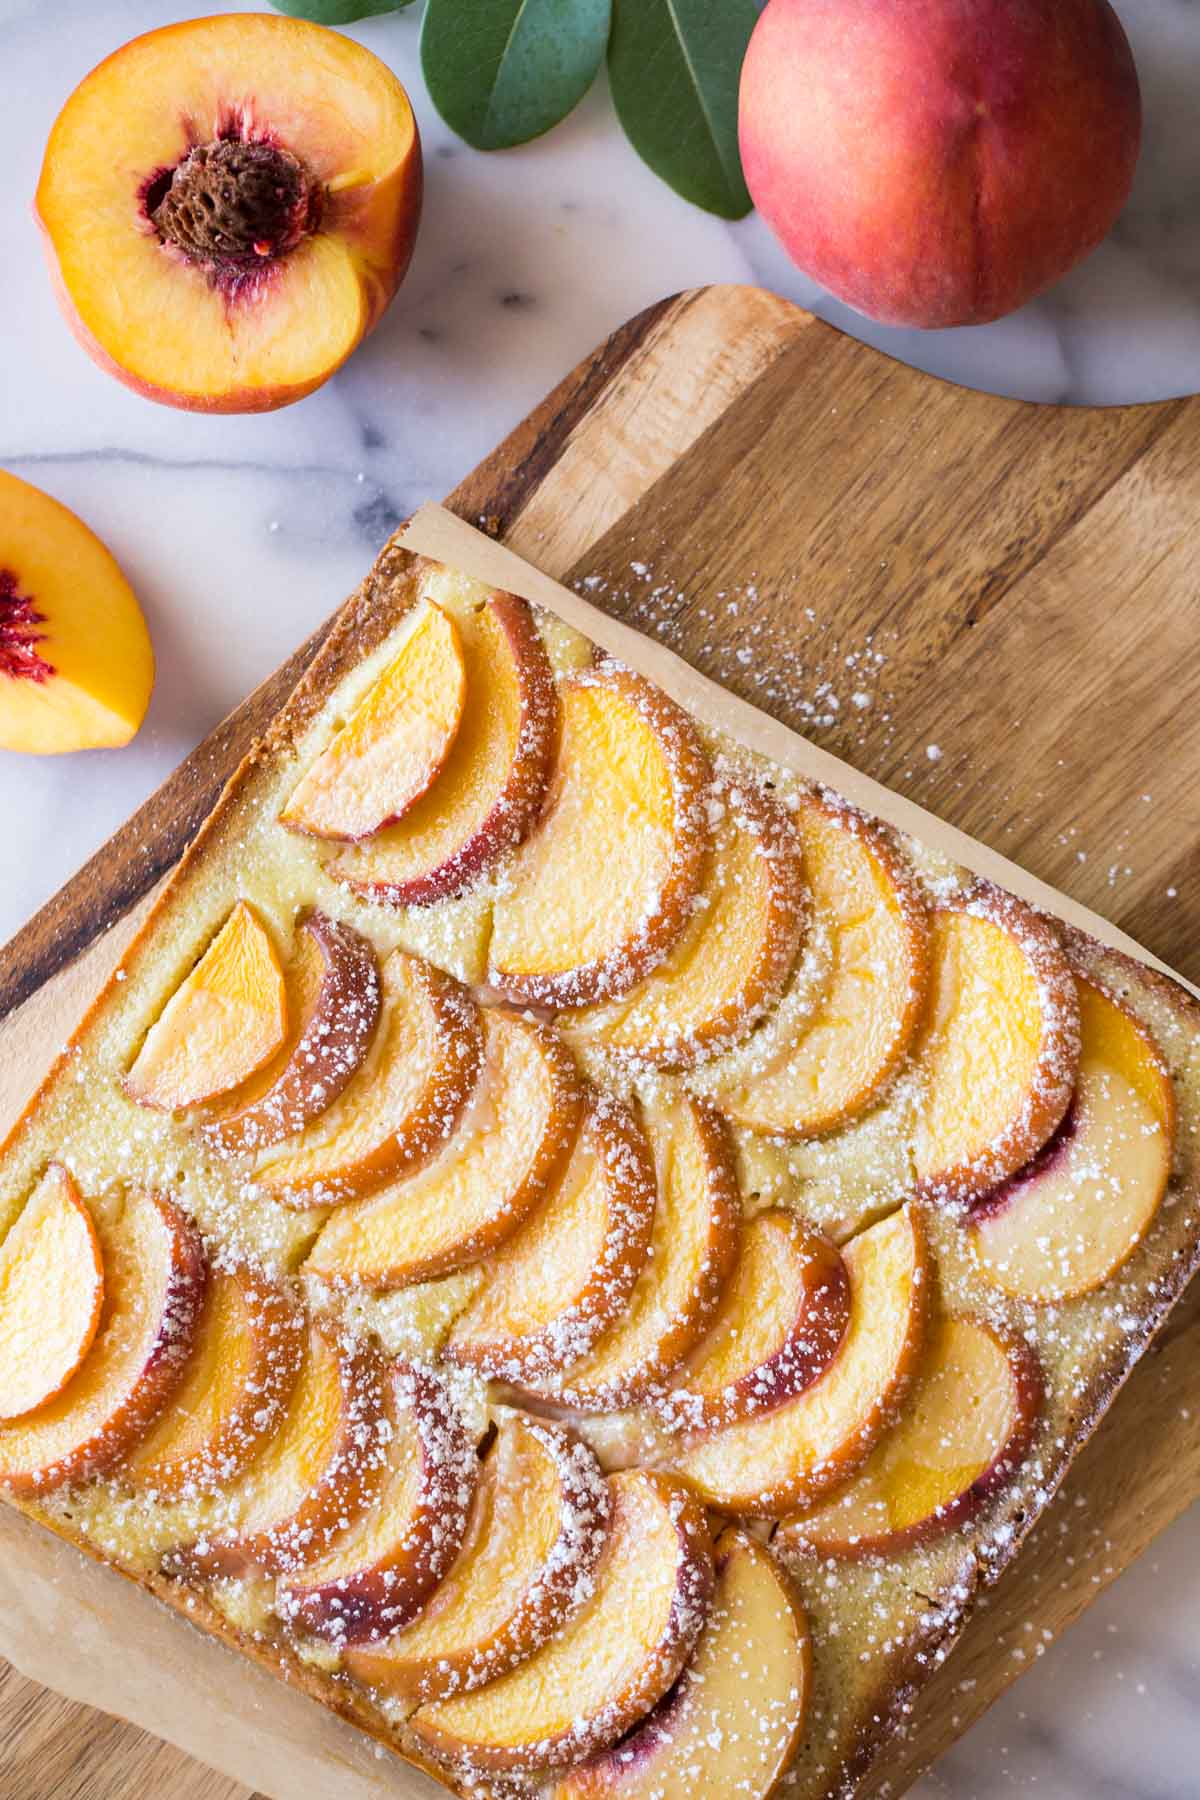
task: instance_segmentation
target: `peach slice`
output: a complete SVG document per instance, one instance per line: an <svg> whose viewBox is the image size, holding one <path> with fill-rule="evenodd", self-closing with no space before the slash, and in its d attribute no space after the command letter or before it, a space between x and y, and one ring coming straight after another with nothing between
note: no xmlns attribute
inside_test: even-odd
<svg viewBox="0 0 1200 1800"><path fill-rule="evenodd" d="M716 1578L711 1617L677 1686L634 1734L569 1773L553 1788L553 1800L696 1800L696 1796L736 1796L736 1800L769 1800L799 1741L811 1683L811 1645L806 1616L792 1581L764 1546L739 1530L728 1529L716 1544Z"/></svg>
<svg viewBox="0 0 1200 1800"><path fill-rule="evenodd" d="M712 802L721 811L714 827L712 849L693 917L660 967L626 996L579 1012L565 1020L570 1041L612 1052L635 1064L681 1068L701 1062L748 1033L779 996L792 969L802 939L807 913L800 842L786 814L767 794L749 783L725 780Z"/></svg>
<svg viewBox="0 0 1200 1800"><path fill-rule="evenodd" d="M593 1091L589 1096L574 1150L558 1182L519 1231L488 1260L486 1282L452 1327L444 1352L451 1360L502 1380L533 1383L585 1356L623 1312L649 1254L655 1203L654 1171L645 1136L629 1108L609 1094Z"/></svg>
<svg viewBox="0 0 1200 1800"><path fill-rule="evenodd" d="M334 1203L362 1196L423 1162L450 1136L475 1085L483 1055L479 1011L468 992L450 976L399 949L390 955L382 971L382 1015L370 1053L335 1105L305 1135L274 1150L256 1168L254 1180L276 1198L294 1207Z"/></svg>
<svg viewBox="0 0 1200 1800"><path fill-rule="evenodd" d="M0 1245L0 1422L15 1420L37 1409L59 1394L81 1365L95 1338L104 1299L104 1272L98 1235L72 1176L62 1165L52 1163Z"/></svg>
<svg viewBox="0 0 1200 1800"><path fill-rule="evenodd" d="M650 973L685 930L704 874L708 839L703 800L712 774L690 720L644 677L607 662L569 676L561 686L562 725L558 753L538 828L521 850L494 911L490 980L511 999L540 1005L575 1007L624 994Z"/></svg>
<svg viewBox="0 0 1200 1800"><path fill-rule="evenodd" d="M713 1582L712 1556L703 1512L683 1486L660 1474L634 1470L610 1477L612 1520L591 1598L565 1628L516 1669L480 1689L423 1705L408 1723L418 1738L430 1751L478 1770L537 1770L557 1765L611 1745L660 1701L684 1667L708 1614Z"/></svg>
<svg viewBox="0 0 1200 1800"><path fill-rule="evenodd" d="M921 1094L915 1146L915 1168L922 1193L953 1203L981 1195L1020 1169L1043 1145L1061 1122L1071 1097L1079 1062L1079 1011L1075 980L1051 927L1015 897L981 882L966 899L939 909L933 923L933 969L929 1012L914 1053Z"/></svg>
<svg viewBox="0 0 1200 1800"><path fill-rule="evenodd" d="M460 1555L423 1613L409 1626L375 1647L348 1649L344 1663L349 1674L370 1689L404 1700L432 1700L475 1689L506 1674L558 1633L589 1596L611 1518L610 1491L590 1450L559 1428L515 1414L500 1425L496 1441L482 1465L471 1522Z"/></svg>
<svg viewBox="0 0 1200 1800"><path fill-rule="evenodd" d="M390 1369L386 1385L386 1413L391 1432L381 1484L369 1507L337 1534L318 1558L305 1564L282 1581L276 1598L280 1616L337 1645L376 1641L403 1627L419 1612L451 1567L463 1542L478 1474L478 1461L443 1377L404 1363Z"/></svg>
<svg viewBox="0 0 1200 1800"><path fill-rule="evenodd" d="M583 1091L571 1058L550 1027L494 1009L482 1010L484 1065L468 1118L432 1164L361 1201L340 1208L325 1224L304 1268L331 1283L393 1289L450 1272L478 1260L512 1235L544 1193L569 1154L581 1116Z"/></svg>
<svg viewBox="0 0 1200 1800"><path fill-rule="evenodd" d="M239 900L189 975L180 984L151 1028L124 1082L125 1091L141 1105L168 1111L187 1109L239 1085L274 1057L287 1039L287 999L283 973L271 938L248 903Z"/></svg>
<svg viewBox="0 0 1200 1800"><path fill-rule="evenodd" d="M158 1194L131 1189L115 1222L97 1221L105 1275L103 1308L96 1335L79 1369L56 1396L27 1417L0 1426L0 1485L20 1494L37 1493L107 1473L128 1453L176 1391L186 1371L204 1295L207 1271L199 1233L173 1203Z"/></svg>
<svg viewBox="0 0 1200 1800"><path fill-rule="evenodd" d="M786 1007L736 1052L728 1068L718 1068L706 1089L730 1118L755 1129L803 1139L826 1132L861 1113L896 1070L909 1047L921 1013L926 990L927 926L924 908L907 869L880 828L832 796L806 795L794 815L803 843L804 869L811 895L811 936L824 940L828 964L826 979L798 1030Z"/></svg>
<svg viewBox="0 0 1200 1800"><path fill-rule="evenodd" d="M526 837L536 818L544 795L557 736L558 704L551 668L528 603L513 595L495 593L482 607L468 611L458 621L468 700L456 737L436 782L399 820L360 845L346 847L329 866L329 873L366 899L393 906L427 905L462 894Z"/></svg>
<svg viewBox="0 0 1200 1800"><path fill-rule="evenodd" d="M375 955L370 943L352 928L315 910L302 920L295 951L285 971L289 1033L276 1056L231 1094L209 1109L203 1133L222 1153L234 1155L267 1148L300 1131L331 1106L363 1062L378 1023L382 992Z"/></svg>
<svg viewBox="0 0 1200 1800"><path fill-rule="evenodd" d="M1031 1302L1046 1303L1075 1297L1101 1286L1128 1259L1145 1234L1163 1198L1171 1171L1176 1111L1171 1077L1156 1047L1134 1017L1103 990L1080 977L1081 1052L1076 1092L1058 1131L1028 1165L977 1205L970 1217L971 1238L982 1274L1009 1294Z"/></svg>
<svg viewBox="0 0 1200 1800"><path fill-rule="evenodd" d="M1037 1359L1023 1340L1001 1335L994 1327L972 1318L945 1318L932 1330L920 1374L896 1425L846 1487L811 1510L793 1516L781 1525L781 1543L812 1548L824 1555L896 1554L916 1541L963 1524L1016 1473L1028 1449L1042 1402L1042 1379Z"/></svg>
<svg viewBox="0 0 1200 1800"><path fill-rule="evenodd" d="M621 1316L584 1359L541 1384L544 1395L584 1412L616 1410L635 1404L662 1381L703 1334L720 1301L722 1290L737 1255L740 1209L731 1148L720 1116L705 1102L680 1094L643 1107L642 1118L651 1146L657 1178L657 1193L649 1257Z"/></svg>
<svg viewBox="0 0 1200 1800"><path fill-rule="evenodd" d="M61 304L75 334L99 365L145 396L181 408L219 412L261 411L286 404L312 391L339 367L378 320L406 272L422 201L418 130L404 89L383 63L352 39L300 20L237 14L191 20L138 36L104 61L78 85L53 124L35 200Z"/></svg>
<svg viewBox="0 0 1200 1800"><path fill-rule="evenodd" d="M300 780L279 818L294 830L325 838L357 841L400 819L434 782L446 761L462 718L466 694L466 673L458 626L441 608L427 600L414 614L409 631L393 659L337 735Z"/></svg>
<svg viewBox="0 0 1200 1800"><path fill-rule="evenodd" d="M137 732L147 711L154 679L154 661L148 630L135 596L109 551L78 517L47 494L0 469L0 749L40 754L125 745Z"/></svg>
<svg viewBox="0 0 1200 1800"><path fill-rule="evenodd" d="M914 1378L923 1342L929 1285L927 1249L918 1217L911 1204L857 1236L843 1249L851 1296L850 1320L840 1350L822 1376L794 1398L757 1417L701 1439L677 1458L676 1466L710 1505L737 1514L770 1518L811 1500L845 1477L864 1460L890 1422Z"/></svg>
<svg viewBox="0 0 1200 1800"><path fill-rule="evenodd" d="M120 1475L131 1486L166 1500L193 1493L218 1491L240 1475L281 1422L300 1368L304 1341L302 1316L283 1289L247 1262L213 1266L187 1369L175 1394L125 1462Z"/></svg>
<svg viewBox="0 0 1200 1800"><path fill-rule="evenodd" d="M663 1414L677 1425L711 1431L766 1412L803 1392L827 1370L841 1346L850 1316L850 1284L841 1254L795 1214L781 1207L764 1211L742 1225L737 1269L726 1286L710 1330L675 1377L672 1390L662 1401Z"/></svg>
<svg viewBox="0 0 1200 1800"><path fill-rule="evenodd" d="M255 1567L276 1574L312 1561L376 1499L384 1477L387 1438L382 1367L373 1352L348 1340L336 1341L315 1324L305 1334L301 1363L284 1416L239 1479L224 1492L229 1524L180 1553L181 1566L203 1574L242 1577Z"/></svg>

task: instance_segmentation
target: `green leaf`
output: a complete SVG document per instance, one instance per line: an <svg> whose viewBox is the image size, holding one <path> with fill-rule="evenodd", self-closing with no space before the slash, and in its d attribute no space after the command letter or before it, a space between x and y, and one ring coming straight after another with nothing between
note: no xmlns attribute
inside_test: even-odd
<svg viewBox="0 0 1200 1800"><path fill-rule="evenodd" d="M289 16L333 26L351 23L364 18L400 11L412 4L414 0L270 0L276 10Z"/></svg>
<svg viewBox="0 0 1200 1800"><path fill-rule="evenodd" d="M706 210L730 219L742 216L752 208L742 173L737 138L738 87L743 58L760 10L754 0L613 0L613 26L608 56L612 96L622 126L641 158L680 194Z"/></svg>
<svg viewBox="0 0 1200 1800"><path fill-rule="evenodd" d="M511 147L541 135L562 120L585 95L602 63L611 20L611 0L429 0L421 35L422 68L432 100L446 123L470 144L483 150Z"/></svg>

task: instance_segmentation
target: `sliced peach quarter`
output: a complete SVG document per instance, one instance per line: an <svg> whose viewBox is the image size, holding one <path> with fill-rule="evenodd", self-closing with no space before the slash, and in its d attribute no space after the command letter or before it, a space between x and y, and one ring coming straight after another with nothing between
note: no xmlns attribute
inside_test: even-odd
<svg viewBox="0 0 1200 1800"><path fill-rule="evenodd" d="M147 711L154 679L154 659L147 627L134 593L107 548L76 515L49 495L0 469L0 750L45 754L125 745L137 732Z"/></svg>
<svg viewBox="0 0 1200 1800"><path fill-rule="evenodd" d="M63 310L78 339L102 367L148 398L187 409L218 412L260 411L287 404L312 391L339 367L378 320L405 272L415 236L422 194L418 130L405 91L386 65L353 40L301 20L237 14L177 23L134 39L102 62L76 88L53 125L35 203Z"/></svg>
<svg viewBox="0 0 1200 1800"><path fill-rule="evenodd" d="M446 1274L479 1260L511 1236L543 1195L569 1155L581 1117L583 1089L571 1058L551 1027L495 1009L482 1009L484 1064L470 1109L442 1153L424 1169L334 1213L323 1228L305 1264L306 1272L333 1284L392 1289Z"/></svg>
<svg viewBox="0 0 1200 1800"><path fill-rule="evenodd" d="M385 1385L386 1415L390 1433L381 1483L369 1506L335 1536L321 1554L284 1578L276 1595L281 1617L337 1645L377 1641L402 1628L419 1612L453 1564L464 1539L478 1473L477 1457L443 1376L402 1362L389 1369Z"/></svg>
<svg viewBox="0 0 1200 1800"><path fill-rule="evenodd" d="M720 1116L706 1103L678 1093L642 1107L642 1119L652 1151L658 1188L649 1255L621 1316L588 1355L542 1385L541 1392L573 1409L587 1412L623 1409L658 1387L703 1334L716 1309L737 1255L740 1208L730 1142Z"/></svg>
<svg viewBox="0 0 1200 1800"><path fill-rule="evenodd" d="M0 1425L0 1486L27 1495L90 1479L112 1469L149 1428L185 1376L204 1296L207 1270L199 1233L174 1203L157 1194L133 1188L116 1218L97 1220L105 1275L103 1308L94 1339L77 1372L55 1396L26 1418Z"/></svg>
<svg viewBox="0 0 1200 1800"><path fill-rule="evenodd" d="M892 1420L916 1373L924 1337L929 1285L928 1255L918 1215L910 1205L851 1240L843 1252L850 1285L850 1319L841 1347L824 1374L794 1398L754 1418L702 1438L679 1455L675 1465L710 1505L735 1514L772 1518L825 1492L861 1464Z"/></svg>
<svg viewBox="0 0 1200 1800"><path fill-rule="evenodd" d="M920 1089L914 1165L922 1192L953 1203L977 1197L1013 1175L1040 1149L1063 1119L1073 1090L1079 1061L1079 1010L1075 979L1050 925L1013 896L981 882L965 900L941 908L934 914L932 983L928 1015L914 1052Z"/></svg>
<svg viewBox="0 0 1200 1800"><path fill-rule="evenodd" d="M1132 1014L1101 988L1080 977L1081 1054L1075 1095L1057 1132L1029 1164L983 1200L970 1214L970 1234L980 1270L991 1282L1016 1298L1043 1304L1076 1297L1103 1285L1129 1258L1146 1233L1162 1201L1171 1171L1177 1115L1171 1075L1153 1042Z"/></svg>
<svg viewBox="0 0 1200 1800"><path fill-rule="evenodd" d="M419 1740L437 1755L477 1770L536 1770L552 1767L609 1746L654 1708L678 1678L705 1623L713 1585L712 1555L703 1511L682 1485L661 1474L632 1471L611 1476L612 1520L590 1599L561 1632L510 1673L477 1690L422 1705L408 1723Z"/></svg>
<svg viewBox="0 0 1200 1800"><path fill-rule="evenodd" d="M187 1109L236 1087L273 1058L286 1041L288 1015L285 983L277 951L267 930L247 902L239 900L195 966L171 996L146 1037L124 1083L125 1091L141 1105L168 1111Z"/></svg>
<svg viewBox="0 0 1200 1800"><path fill-rule="evenodd" d="M624 1311L649 1254L655 1202L654 1171L645 1135L627 1105L607 1093L590 1092L574 1149L557 1183L517 1233L488 1259L487 1280L451 1329L444 1353L453 1361L505 1381L534 1383L584 1357Z"/></svg>
<svg viewBox="0 0 1200 1800"><path fill-rule="evenodd" d="M814 794L803 797L794 816L803 843L804 871L811 898L810 936L824 941L824 979L799 1023L786 1005L734 1053L728 1065L715 1065L704 1088L731 1119L758 1130L802 1139L828 1132L863 1111L898 1067L909 1048L921 1014L926 991L927 925L924 908L906 867L880 828L832 797Z"/></svg>
<svg viewBox="0 0 1200 1800"><path fill-rule="evenodd" d="M483 1056L479 1010L466 989L449 975L399 949L389 956L382 971L382 1010L374 1042L364 1062L339 1099L303 1135L269 1151L256 1167L254 1181L276 1198L294 1207L336 1203L365 1195L432 1156L451 1134L475 1085Z"/></svg>
<svg viewBox="0 0 1200 1800"><path fill-rule="evenodd" d="M608 663L570 675L560 687L562 722L557 756L539 825L519 854L494 911L490 979L499 990L519 1002L573 1008L624 994L650 973L685 930L704 875L708 838L704 801L712 774L691 722L659 689L629 669Z"/></svg>
<svg viewBox="0 0 1200 1800"><path fill-rule="evenodd" d="M850 1284L841 1254L794 1213L778 1207L764 1211L742 1225L737 1263L710 1329L675 1377L660 1406L668 1419L694 1430L713 1430L764 1413L803 1392L831 1366L845 1335L850 1313Z"/></svg>
<svg viewBox="0 0 1200 1800"><path fill-rule="evenodd" d="M432 1700L475 1689L507 1673L557 1635L590 1596L612 1513L610 1490L591 1451L557 1427L514 1414L500 1423L496 1439L482 1464L471 1521L459 1556L423 1613L411 1625L375 1646L346 1650L346 1671L367 1688L402 1700Z"/></svg>
<svg viewBox="0 0 1200 1800"><path fill-rule="evenodd" d="M327 839L360 840L403 817L439 776L460 726L466 697L466 673L458 626L441 608L426 600L419 607L395 656L331 742L301 778L279 818L292 829Z"/></svg>
<svg viewBox="0 0 1200 1800"><path fill-rule="evenodd" d="M382 989L374 949L360 933L320 912L312 911L301 921L294 952L285 970L288 1024L287 1036L278 1053L245 1083L208 1108L204 1134L224 1154L243 1154L269 1147L302 1130L335 1102L364 1060L378 1024Z"/></svg>
<svg viewBox="0 0 1200 1800"><path fill-rule="evenodd" d="M729 1529L717 1540L715 1590L710 1618L676 1687L638 1730L609 1750L569 1772L553 1789L553 1800L696 1800L700 1796L769 1800L800 1741L811 1683L811 1644L806 1616L793 1582L765 1547L741 1531Z"/></svg>
<svg viewBox="0 0 1200 1800"><path fill-rule="evenodd" d="M1043 1389L1038 1359L1023 1340L1002 1335L986 1322L960 1317L941 1319L931 1331L920 1374L896 1424L847 1486L811 1509L794 1515L781 1526L781 1543L811 1548L824 1555L896 1554L914 1542L966 1523L993 1493L1015 1477L1027 1451L1039 1415Z"/></svg>
<svg viewBox="0 0 1200 1800"><path fill-rule="evenodd" d="M304 1345L303 1317L283 1288L247 1262L236 1262L227 1266L213 1265L187 1369L173 1397L124 1463L120 1475L125 1483L164 1500L219 1491L242 1473L268 1437L281 1425L300 1367Z"/></svg>
<svg viewBox="0 0 1200 1800"><path fill-rule="evenodd" d="M625 996L575 1013L562 1021L570 1039L582 1047L594 1045L632 1063L680 1069L703 1061L749 1033L782 992L799 951L807 914L800 841L783 809L750 782L725 780L718 789L708 810L717 813L711 850L694 912L678 941L653 973Z"/></svg>
<svg viewBox="0 0 1200 1800"><path fill-rule="evenodd" d="M368 900L392 906L428 905L463 894L527 836L541 807L557 737L558 703L551 669L528 603L515 596L498 592L458 618L468 698L460 726L436 782L398 821L363 843L345 848L329 865L329 873Z"/></svg>
<svg viewBox="0 0 1200 1800"><path fill-rule="evenodd" d="M348 1339L340 1341L312 1323L305 1334L300 1367L284 1415L241 1476L224 1490L225 1516L219 1528L180 1554L182 1564L207 1575L242 1577L256 1567L275 1574L314 1560L375 1500L384 1478L388 1432L384 1412L383 1372L375 1353Z"/></svg>
<svg viewBox="0 0 1200 1800"><path fill-rule="evenodd" d="M95 1225L72 1176L61 1164L51 1164L0 1245L0 1422L17 1419L38 1409L59 1394L83 1362L95 1338L104 1299L104 1268Z"/></svg>

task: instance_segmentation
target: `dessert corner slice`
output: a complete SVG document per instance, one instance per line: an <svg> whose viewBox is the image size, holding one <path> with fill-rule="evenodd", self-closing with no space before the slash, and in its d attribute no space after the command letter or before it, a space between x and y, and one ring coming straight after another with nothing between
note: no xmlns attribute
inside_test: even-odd
<svg viewBox="0 0 1200 1800"><path fill-rule="evenodd" d="M475 1689L504 1675L558 1634L590 1596L611 1518L611 1492L590 1449L558 1427L514 1413L502 1419L494 1442L482 1463L472 1516L460 1554L426 1608L412 1624L376 1645L348 1648L344 1663L349 1674L369 1689L404 1700L432 1700Z"/></svg>
<svg viewBox="0 0 1200 1800"><path fill-rule="evenodd" d="M561 726L557 757L538 825L515 859L494 910L489 980L514 1001L554 1007L576 1007L622 994L648 975L686 928L703 876L709 841L704 805L712 773L691 722L656 686L622 666L606 663L568 676L560 688Z"/></svg>
<svg viewBox="0 0 1200 1800"><path fill-rule="evenodd" d="M191 972L174 992L151 1027L123 1084L128 1095L142 1105L168 1111L187 1109L239 1085L274 1057L286 1040L287 1001L284 977L274 943L248 902L239 900Z"/></svg>
<svg viewBox="0 0 1200 1800"><path fill-rule="evenodd" d="M397 823L342 851L329 866L329 873L367 900L391 906L424 906L461 895L527 836L542 803L557 736L559 705L550 666L528 604L514 595L495 593L480 607L467 611L458 619L467 687L462 721L438 777Z"/></svg>
<svg viewBox="0 0 1200 1800"><path fill-rule="evenodd" d="M83 1362L93 1342L101 1315L105 1290L103 1262L97 1231L71 1174L60 1164L52 1163L0 1244L0 1425L35 1411L59 1394ZM54 1296L55 1305L47 1307L47 1297Z"/></svg>
<svg viewBox="0 0 1200 1800"><path fill-rule="evenodd" d="M644 1135L629 1107L609 1094L591 1091L573 1153L560 1178L519 1231L489 1260L485 1284L452 1327L444 1352L450 1360L503 1380L533 1383L583 1357L622 1313L648 1256L656 1196L652 1161Z"/></svg>
<svg viewBox="0 0 1200 1800"><path fill-rule="evenodd" d="M713 1583L712 1556L703 1511L684 1487L667 1476L638 1470L609 1477L613 1514L592 1597L557 1636L507 1675L472 1692L421 1706L409 1726L428 1751L473 1770L540 1770L566 1763L616 1742L664 1697L684 1667L708 1615Z"/></svg>
<svg viewBox="0 0 1200 1800"><path fill-rule="evenodd" d="M712 1507L743 1516L774 1518L828 1490L863 1461L889 1423L915 1376L923 1343L930 1282L925 1236L915 1209L910 1205L851 1240L843 1250L851 1291L850 1321L842 1345L824 1374L801 1394L754 1418L702 1438L675 1458L675 1466Z"/></svg>
<svg viewBox="0 0 1200 1800"><path fill-rule="evenodd" d="M1061 1122L1071 1098L1079 1063L1079 1010L1075 978L1051 924L1013 896L982 881L962 900L942 907L934 914L932 986L925 1023L913 1052L920 1092L914 1162L920 1193L950 1203L972 1200L1013 1175L1040 1149Z"/></svg>
<svg viewBox="0 0 1200 1800"><path fill-rule="evenodd" d="M724 1532L716 1544L716 1579L711 1616L677 1685L640 1728L608 1750L573 1769L553 1789L553 1800L697 1800L703 1796L736 1800L769 1800L795 1752L804 1723L811 1679L811 1645L806 1616L792 1580L763 1545L732 1527Z"/></svg>

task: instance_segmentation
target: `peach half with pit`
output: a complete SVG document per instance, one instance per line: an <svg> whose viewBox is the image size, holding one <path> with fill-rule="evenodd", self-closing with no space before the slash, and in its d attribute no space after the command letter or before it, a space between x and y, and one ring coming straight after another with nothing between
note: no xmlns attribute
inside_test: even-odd
<svg viewBox="0 0 1200 1800"><path fill-rule="evenodd" d="M39 489L0 469L0 749L42 754L125 745L136 733L147 711L154 679L154 659L146 623L133 592L110 552L75 514Z"/></svg>
<svg viewBox="0 0 1200 1800"><path fill-rule="evenodd" d="M266 15L233 14L185 21L139 36L109 56L71 94L50 131L35 205L61 304L74 333L100 366L145 396L180 408L216 412L263 411L297 400L327 380L376 324L404 276L415 239L422 193L419 135L406 93L391 71L360 44L313 23Z"/></svg>

